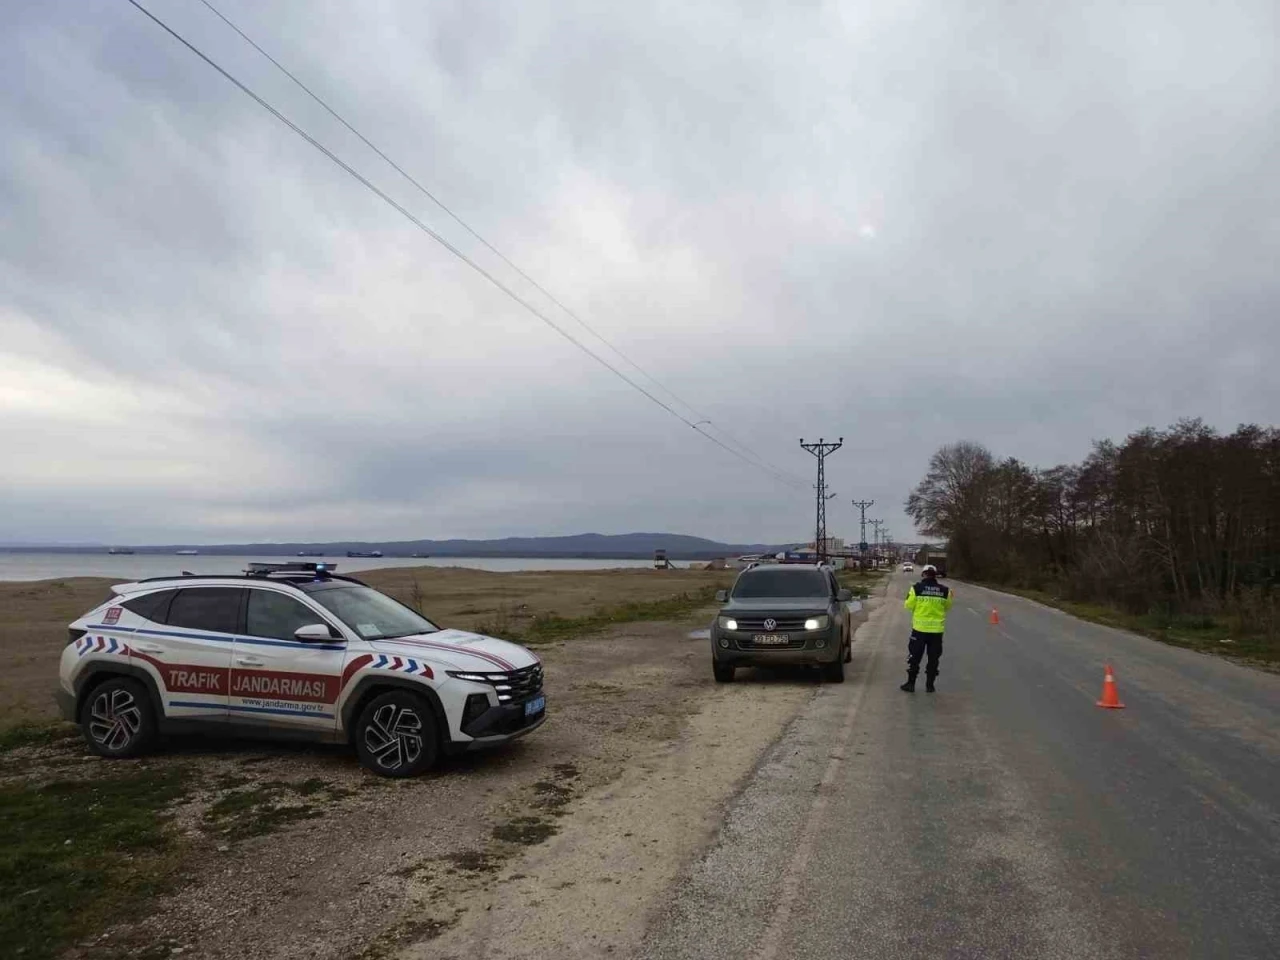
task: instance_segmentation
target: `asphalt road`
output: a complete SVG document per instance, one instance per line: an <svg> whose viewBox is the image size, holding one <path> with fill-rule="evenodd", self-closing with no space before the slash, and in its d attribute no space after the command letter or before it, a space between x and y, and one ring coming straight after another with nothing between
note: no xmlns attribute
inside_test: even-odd
<svg viewBox="0 0 1280 960"><path fill-rule="evenodd" d="M909 620L899 601L911 578L899 575L885 604L860 631L847 684L825 687L772 748L728 809L720 839L695 865L652 925L642 955L657 958L1280 958L1280 678L1079 620L1016 598L960 584L948 625L938 694L901 693ZM1105 661L1114 665L1124 710L1097 709ZM993 605L1001 612L1000 626L987 623ZM751 696L750 679L734 690Z"/></svg>

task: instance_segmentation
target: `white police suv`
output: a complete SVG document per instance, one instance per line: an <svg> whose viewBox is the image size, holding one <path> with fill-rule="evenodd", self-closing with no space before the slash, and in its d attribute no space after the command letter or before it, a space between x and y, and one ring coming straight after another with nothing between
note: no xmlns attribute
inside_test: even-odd
<svg viewBox="0 0 1280 960"><path fill-rule="evenodd" d="M116 585L112 598L70 625L70 640L61 657L58 699L64 717L80 725L91 751L106 757L130 757L149 747L160 733L196 730L353 743L361 761L377 775L408 777L430 768L442 751L464 750L505 742L535 730L547 717L541 661L528 650L510 642L435 625L410 608L353 578L337 576L329 563L252 564L244 576L187 575Z"/></svg>

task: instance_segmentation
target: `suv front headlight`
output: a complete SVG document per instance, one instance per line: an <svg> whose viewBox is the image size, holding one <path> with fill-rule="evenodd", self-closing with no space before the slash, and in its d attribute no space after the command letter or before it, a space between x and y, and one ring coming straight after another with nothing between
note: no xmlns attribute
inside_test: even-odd
<svg viewBox="0 0 1280 960"><path fill-rule="evenodd" d="M722 629L732 631L738 630L738 626L737 622L734 618L723 616L718 616L718 626Z"/></svg>
<svg viewBox="0 0 1280 960"><path fill-rule="evenodd" d="M829 615L822 615L816 618L810 618L806 620L804 625L806 631L814 631L827 629L829 625Z"/></svg>

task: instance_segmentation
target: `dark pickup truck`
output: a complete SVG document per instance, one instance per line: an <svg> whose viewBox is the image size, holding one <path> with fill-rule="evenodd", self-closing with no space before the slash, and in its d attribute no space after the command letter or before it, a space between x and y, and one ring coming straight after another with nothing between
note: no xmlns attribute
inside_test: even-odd
<svg viewBox="0 0 1280 960"><path fill-rule="evenodd" d="M812 565L761 565L742 572L730 591L719 591L717 598L723 605L710 631L714 675L717 682L731 682L737 666L765 667L802 664L820 665L827 680L843 683L845 663L851 658L851 626L848 602L853 595L840 587L831 569Z"/></svg>

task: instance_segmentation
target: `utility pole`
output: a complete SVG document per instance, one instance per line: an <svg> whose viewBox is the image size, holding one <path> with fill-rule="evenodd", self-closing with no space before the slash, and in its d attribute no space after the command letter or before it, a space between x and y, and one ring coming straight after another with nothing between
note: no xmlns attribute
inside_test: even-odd
<svg viewBox="0 0 1280 960"><path fill-rule="evenodd" d="M865 556L868 548L868 544L866 538L866 510L876 502L873 500L864 500L860 501L851 501L852 505L860 509L860 531L859 550L863 561L865 562Z"/></svg>
<svg viewBox="0 0 1280 960"><path fill-rule="evenodd" d="M799 444L817 459L816 509L815 530L815 552L820 563L827 560L826 509L825 458L840 448L844 442L841 436L837 442L827 442L821 437L817 443L806 443L802 437Z"/></svg>
<svg viewBox="0 0 1280 960"><path fill-rule="evenodd" d="M875 542L877 555L880 551L881 539L881 529L886 523L881 519L873 519L868 521L870 523L875 527Z"/></svg>

